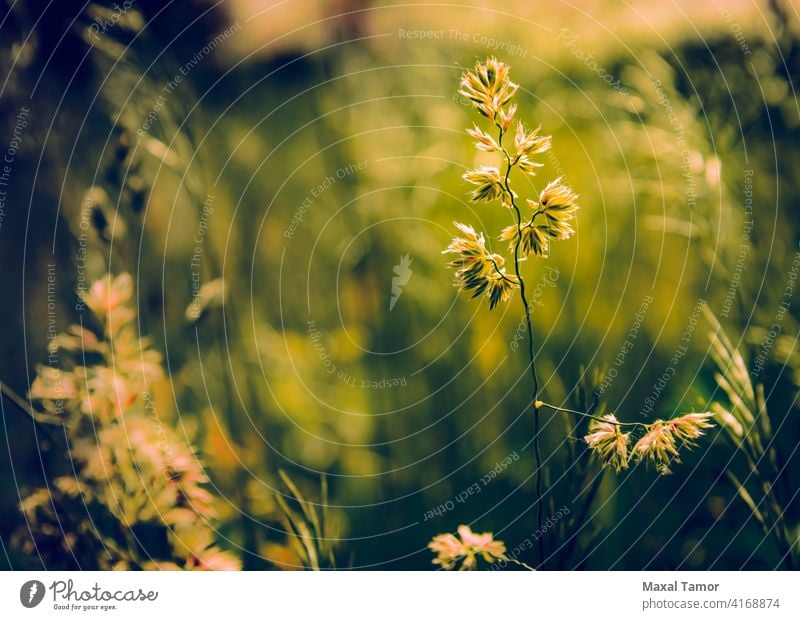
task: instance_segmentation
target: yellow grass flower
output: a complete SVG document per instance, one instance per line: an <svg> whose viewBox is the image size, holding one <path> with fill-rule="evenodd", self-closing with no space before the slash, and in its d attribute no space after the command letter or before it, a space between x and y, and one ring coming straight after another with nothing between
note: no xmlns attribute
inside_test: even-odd
<svg viewBox="0 0 800 620"><path fill-rule="evenodd" d="M628 445L630 433L622 433L616 417L612 413L602 417L606 421L592 420L589 426L589 434L583 439L598 456L604 466L613 467L617 473L628 468Z"/></svg>
<svg viewBox="0 0 800 620"><path fill-rule="evenodd" d="M550 149L552 141L551 136L540 136L541 126L529 132L526 131L522 122L518 122L514 140L514 144L516 151L516 157L518 158L524 155L533 155L543 153Z"/></svg>
<svg viewBox="0 0 800 620"><path fill-rule="evenodd" d="M690 446L693 445L695 440L704 435L704 430L714 427L708 420L714 416L714 412L704 412L702 413L690 413L670 420L669 423L672 428L674 436L679 440Z"/></svg>
<svg viewBox="0 0 800 620"><path fill-rule="evenodd" d="M443 253L452 253L458 256L447 265L455 269L455 284L461 289L472 293L472 297L476 297L486 294L488 298L490 309L494 308L499 301L507 301L515 288L519 285L518 278L512 274L507 274L503 266L505 262L502 256L490 253L485 246L485 239L470 226L455 222L456 227L462 232L463 237L455 237Z"/></svg>
<svg viewBox="0 0 800 620"><path fill-rule="evenodd" d="M509 80L509 66L493 57L490 57L484 63L478 62L475 66L474 71L466 72L462 75L459 93L471 102L474 107L484 116L493 120L497 117L503 106L507 104L520 87Z"/></svg>
<svg viewBox="0 0 800 620"><path fill-rule="evenodd" d="M472 129L467 129L466 132L475 139L475 147L479 150L487 152L496 152L501 150L501 148L492 136L482 130L475 124Z"/></svg>
<svg viewBox="0 0 800 620"><path fill-rule="evenodd" d="M663 420L657 420L649 426L649 430L638 440L633 449L632 456L639 462L644 460L653 464L661 474L671 474L670 465L673 459L677 460L678 453L675 439L671 425Z"/></svg>
<svg viewBox="0 0 800 620"><path fill-rule="evenodd" d="M515 225L509 226L503 229L499 238L503 241L509 241L509 251L514 252L518 235L521 234L520 251L523 256L532 255L542 257L547 257L549 249L549 245L548 232L546 227L539 225L527 224L518 229Z"/></svg>
<svg viewBox="0 0 800 620"><path fill-rule="evenodd" d="M539 198L540 209L546 213L550 213L554 216L567 216L571 217L578 208L576 202L579 196L572 189L562 183L560 177L549 183L541 192Z"/></svg>
<svg viewBox="0 0 800 620"><path fill-rule="evenodd" d="M489 202L499 198L504 194L503 180L498 169L490 166L481 166L480 168L469 171L462 176L465 180L477 186L471 193L471 200L476 201L484 201Z"/></svg>

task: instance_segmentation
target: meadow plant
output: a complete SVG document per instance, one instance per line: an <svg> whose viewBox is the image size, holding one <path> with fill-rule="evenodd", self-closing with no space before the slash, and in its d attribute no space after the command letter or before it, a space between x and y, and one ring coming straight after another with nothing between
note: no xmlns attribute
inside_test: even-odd
<svg viewBox="0 0 800 620"><path fill-rule="evenodd" d="M169 424L170 405L157 399L158 387L180 386L191 365L165 376L161 355L136 331L140 318L133 303L133 281L127 272L134 266L144 274L142 245L149 243L144 224L153 188L146 180L154 166L163 166L182 177L188 196L187 207L205 206L208 195L190 134L176 120L189 112L172 109L185 101L177 96L160 103L157 116L146 103L159 100L161 85L145 76L116 34L140 34L141 16L132 9L119 29L87 37L96 64L114 78L102 92L108 106L116 111L111 152L100 182L84 192L79 218L68 220L94 261L106 263L107 274L92 283L78 282L79 308L87 310L80 325L73 325L50 342L51 364L38 367L29 396L36 409L0 381L4 395L35 419L46 437L39 440L40 447L55 445L68 462L67 471L45 472L45 486L25 493L20 504L26 522L11 541L23 554L38 558L46 568L232 570L255 567L320 569L334 566L332 520L328 515L325 484L321 503L309 504L286 473L279 471L285 491L277 481L265 493L251 484L237 457L249 453L234 421L240 396L227 372L240 357L230 353L223 370L212 378L195 371L193 382L222 402L223 424L211 424L202 413L182 428L196 428L197 435L179 437ZM203 280L182 317L198 333L213 335L228 285L212 247L207 248L202 266ZM236 555L217 546L218 527L244 547L262 552ZM211 492L206 466L219 474L214 488L228 496L240 515L238 530L234 527L230 507ZM205 441L205 462L201 462L191 442ZM191 398L190 388L174 392L175 398ZM226 325L235 333L233 313L227 314ZM256 528L260 520L285 527ZM90 224L91 234L84 232L84 220ZM270 480L272 472L259 472Z"/></svg>
<svg viewBox="0 0 800 620"><path fill-rule="evenodd" d="M541 134L541 127L532 129L517 118L517 105L511 102L520 87L509 78L509 65L490 57L462 75L459 92L491 126L487 132L477 124L465 131L475 140L475 149L499 156L502 168L483 165L464 174L463 179L475 186L470 198L475 203L498 204L510 212L513 222L499 233L499 241L508 242L509 262L502 254L491 252L484 235L468 224L455 222L459 233L443 253L455 255L449 266L455 270L455 286L474 297L485 297L491 311L501 302L508 302L518 289L523 308L528 340L528 354L532 388L530 403L533 420L533 445L535 461L536 530L542 532L544 477L540 446L540 414L543 408L590 419L589 430L584 440L603 466L618 473L632 463L648 462L661 474L670 474L670 465L679 462L680 447L690 447L711 425L712 412L692 413L668 420L659 419L649 423L619 421L613 413L601 416L540 401L532 315L521 266L529 257L544 259L549 257L552 242L569 239L574 235L578 195L560 177L551 181L533 198L522 199L512 187L512 170L532 180L543 165L536 158L552 147L552 137ZM433 563L451 569L455 558L466 558L461 568L476 568L476 552L466 553L471 548L462 535L461 544L451 533L434 537L429 546L437 555ZM538 566L545 561L544 540L538 537ZM502 542L492 540L493 548L503 547ZM514 267L508 272L507 262Z"/></svg>
<svg viewBox="0 0 800 620"><path fill-rule="evenodd" d="M61 425L73 472L54 478L45 488L33 490L20 502L27 526L18 536L22 550L40 556L47 567L58 566L63 557L73 558L79 567L104 569L239 570L240 559L216 546L214 522L218 499L207 488L208 479L192 447L162 420L150 391L153 384L164 379L161 356L137 332L131 275L124 273L112 278L110 274L93 283L80 297L97 322L97 331L76 324L52 340L49 352L66 361L60 366L39 366L29 394L41 410L32 413L40 422Z"/></svg>
<svg viewBox="0 0 800 620"><path fill-rule="evenodd" d="M722 435L736 452L741 455L745 465L745 475L736 475L734 466L725 468L725 475L735 488L738 496L747 507L762 530L766 539L772 539L776 544L782 563L790 570L800 565L800 539L797 524L792 527L787 521L787 508L795 497L791 494L786 463L777 446L776 437L767 408L763 386L752 379L742 354L731 342L715 316L706 308L705 313L711 327L709 334L710 355L716 367L715 378L718 387L727 402L714 402L711 406L716 421L722 430Z"/></svg>
<svg viewBox="0 0 800 620"><path fill-rule="evenodd" d="M153 208L148 197L159 190L146 180L164 167L180 177L187 196L186 208L205 208L209 197L198 151L183 120L189 113L185 97L165 95L164 85L145 72L136 60L153 51L141 14L131 8L115 29L99 32L83 29L84 37L100 70L110 77L101 95L113 113L114 129L101 180L84 193L79 218L69 219L76 237L89 240L86 250L109 273L91 284L79 283L80 306L87 309L80 326L73 326L51 341L51 365L39 367L29 395L36 409L1 383L3 392L38 421L47 436L39 445L54 444L69 463L57 476L46 471L46 486L23 495L21 505L27 524L16 533L14 546L51 568L211 569L292 568L320 569L334 566L335 520L328 515L326 481L322 482L322 500L312 505L286 473L258 472L273 484L251 484L252 469L241 467L242 459L254 466L258 458L235 422L241 395L231 379L240 352L232 353L225 337L226 360L209 354L209 365L220 359L224 371L205 374L188 364L165 377L160 354L136 330L148 318L137 314L130 270L148 274L143 248L151 240L145 217ZM221 330L218 310L225 302L225 289L235 288L219 275L223 268L209 243L194 268L203 275L182 318L206 346L226 328L236 334L235 313L229 312ZM221 401L221 417L212 422L204 411L180 427L192 430L191 438L170 428L170 401L157 398L169 385L176 402L192 402L192 386L201 385L208 398ZM217 546L218 530L252 552L238 556ZM176 266L170 264L167 279L184 276ZM192 442L205 447L204 460L199 459ZM142 282L141 298L150 299L147 280ZM207 470L217 472L213 494ZM84 234L84 219L91 225L92 234ZM140 46L133 54L129 36ZM257 527L269 521L275 527Z"/></svg>

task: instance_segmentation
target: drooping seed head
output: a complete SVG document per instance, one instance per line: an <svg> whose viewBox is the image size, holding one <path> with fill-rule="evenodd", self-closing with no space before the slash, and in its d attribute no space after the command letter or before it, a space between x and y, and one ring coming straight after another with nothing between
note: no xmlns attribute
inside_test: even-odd
<svg viewBox="0 0 800 620"><path fill-rule="evenodd" d="M628 469L628 444L630 433L622 433L616 417L612 414L603 416L604 421L592 420L589 426L589 434L583 439L600 459L603 466L612 467L618 473L623 469Z"/></svg>

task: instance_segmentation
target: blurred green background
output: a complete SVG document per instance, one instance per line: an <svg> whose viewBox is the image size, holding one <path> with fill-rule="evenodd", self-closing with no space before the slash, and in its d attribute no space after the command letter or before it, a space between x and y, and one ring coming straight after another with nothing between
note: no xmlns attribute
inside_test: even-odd
<svg viewBox="0 0 800 620"><path fill-rule="evenodd" d="M164 354L172 380L155 390L162 407L196 444L224 504L220 533L241 550L247 568L268 568L295 561L273 525L278 468L287 470L309 498L320 500L320 475L326 474L340 567L426 569L430 537L467 522L477 531L492 531L512 549L535 532L527 359L513 339L523 314L517 298L494 311L457 293L442 255L457 219L484 231L497 248L496 233L510 222L504 209L468 204L462 173L487 158L477 156L464 129L478 118L455 94L461 72L489 54L508 62L520 88L518 117L554 137L535 188L561 174L581 196L577 237L556 246L549 261L529 261L522 272L537 295L534 316L538 364L548 402L582 404L581 382L612 367L601 401L622 420L643 421L707 407L715 395L705 321L700 318L686 354L650 414L643 411L702 298L752 362L775 318L799 243L800 117L797 101L800 30L797 7L785 2L567 3L481 2L465 6L350 1L267 3L231 0L218 4L137 2L143 23L130 10L96 42L85 34L99 14L37 1L5 8L1 57L6 81L0 103L9 140L22 105L31 111L15 161L0 233L3 338L0 379L25 394L37 363L46 360L47 264L56 264L59 330L73 322L82 199L91 185L104 186L112 201L105 236L92 232L87 268L97 278L108 268L135 274L141 329ZM628 569L773 569L781 559L721 471L736 465L735 453L712 432L667 478L642 468L602 478L586 526L574 534L566 522L545 535L551 568ZM4 400L0 565L17 568L41 566L8 544L10 532L20 525L17 493L48 478L63 458ZM756 379L764 383L777 442L797 485L797 310L792 299L776 345ZM546 516L567 505L575 515L597 470L575 485L577 437L568 435L560 415L543 417L543 451L549 475ZM192 298L192 257L199 244L201 282L225 278L226 302L192 324L184 314ZM131 196L128 169L114 162L123 132L137 148L136 183L146 197L140 211ZM463 504L455 498L515 452L520 457ZM408 254L412 274L391 311L393 269ZM796 486L787 485L787 521L797 524ZM652 297L631 347L624 345L646 298ZM156 117L143 133L159 143L136 139L151 111ZM450 502L454 509L427 519L426 513ZM163 89L178 74L184 77L169 93ZM203 51L227 27L232 33Z"/></svg>

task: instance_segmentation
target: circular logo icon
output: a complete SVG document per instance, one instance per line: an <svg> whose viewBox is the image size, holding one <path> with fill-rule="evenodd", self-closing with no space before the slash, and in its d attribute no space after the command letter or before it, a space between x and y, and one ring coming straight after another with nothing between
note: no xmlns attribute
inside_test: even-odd
<svg viewBox="0 0 800 620"><path fill-rule="evenodd" d="M23 584L20 590L20 600L22 605L27 608L33 608L40 604L44 597L45 593L45 588L43 582L36 580L30 580Z"/></svg>

